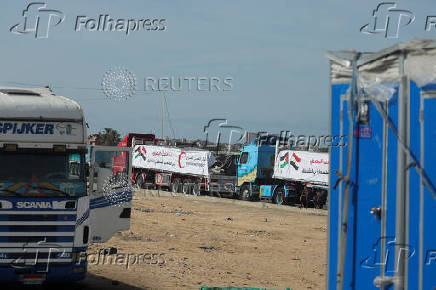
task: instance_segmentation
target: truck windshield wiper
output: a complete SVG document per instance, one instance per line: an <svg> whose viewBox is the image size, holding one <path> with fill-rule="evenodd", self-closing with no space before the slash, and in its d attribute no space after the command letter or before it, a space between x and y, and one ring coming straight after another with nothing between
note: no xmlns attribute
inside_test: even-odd
<svg viewBox="0 0 436 290"><path fill-rule="evenodd" d="M50 190L53 192L59 193L64 195L66 197L70 197L70 194L66 192L59 189L54 189L47 187L35 186L30 187L33 189Z"/></svg>
<svg viewBox="0 0 436 290"><path fill-rule="evenodd" d="M17 197L22 196L22 194L17 192L18 191L14 191L7 189L0 189L1 192L5 192L11 194L13 196Z"/></svg>

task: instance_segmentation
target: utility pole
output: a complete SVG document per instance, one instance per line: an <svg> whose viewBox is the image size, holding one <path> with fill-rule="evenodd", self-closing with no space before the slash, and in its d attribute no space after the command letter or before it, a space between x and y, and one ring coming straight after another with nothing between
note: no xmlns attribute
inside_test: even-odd
<svg viewBox="0 0 436 290"><path fill-rule="evenodd" d="M161 111L161 139L164 139L164 116L163 118L164 110L164 96L162 95L160 99Z"/></svg>

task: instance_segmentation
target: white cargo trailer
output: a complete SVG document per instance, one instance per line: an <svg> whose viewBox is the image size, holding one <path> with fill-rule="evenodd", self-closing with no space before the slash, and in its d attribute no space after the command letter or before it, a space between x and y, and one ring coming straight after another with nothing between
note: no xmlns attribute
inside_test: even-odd
<svg viewBox="0 0 436 290"><path fill-rule="evenodd" d="M233 193L235 177L217 173L212 167L216 164L216 160L215 156L212 152L195 148L182 148L165 146L147 145L137 145L133 147L132 155L132 164L135 175L136 183L143 188L156 186L169 189L173 192L198 195L203 191L212 192L218 194L226 192ZM237 154L232 157L236 158Z"/></svg>

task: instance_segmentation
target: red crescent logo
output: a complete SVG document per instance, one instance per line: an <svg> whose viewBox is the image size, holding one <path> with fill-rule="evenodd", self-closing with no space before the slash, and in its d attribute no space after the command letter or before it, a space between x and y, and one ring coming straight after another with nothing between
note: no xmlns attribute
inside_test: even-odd
<svg viewBox="0 0 436 290"><path fill-rule="evenodd" d="M179 161L178 159L179 167L182 168L185 168L183 167L182 167L181 162L182 155L186 154L186 153L182 151L179 156Z"/></svg>

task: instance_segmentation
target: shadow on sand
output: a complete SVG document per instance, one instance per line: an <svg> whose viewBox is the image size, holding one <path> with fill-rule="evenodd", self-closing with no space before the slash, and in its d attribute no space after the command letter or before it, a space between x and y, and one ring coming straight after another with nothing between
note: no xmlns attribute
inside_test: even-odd
<svg viewBox="0 0 436 290"><path fill-rule="evenodd" d="M115 282L109 279L91 274L88 273L86 279L80 282L75 283L61 284L47 284L35 286L33 285L0 285L0 289L17 290L99 290L103 289L116 290L116 289L123 290L138 290L151 289L149 288L140 288L119 282L115 281Z"/></svg>

